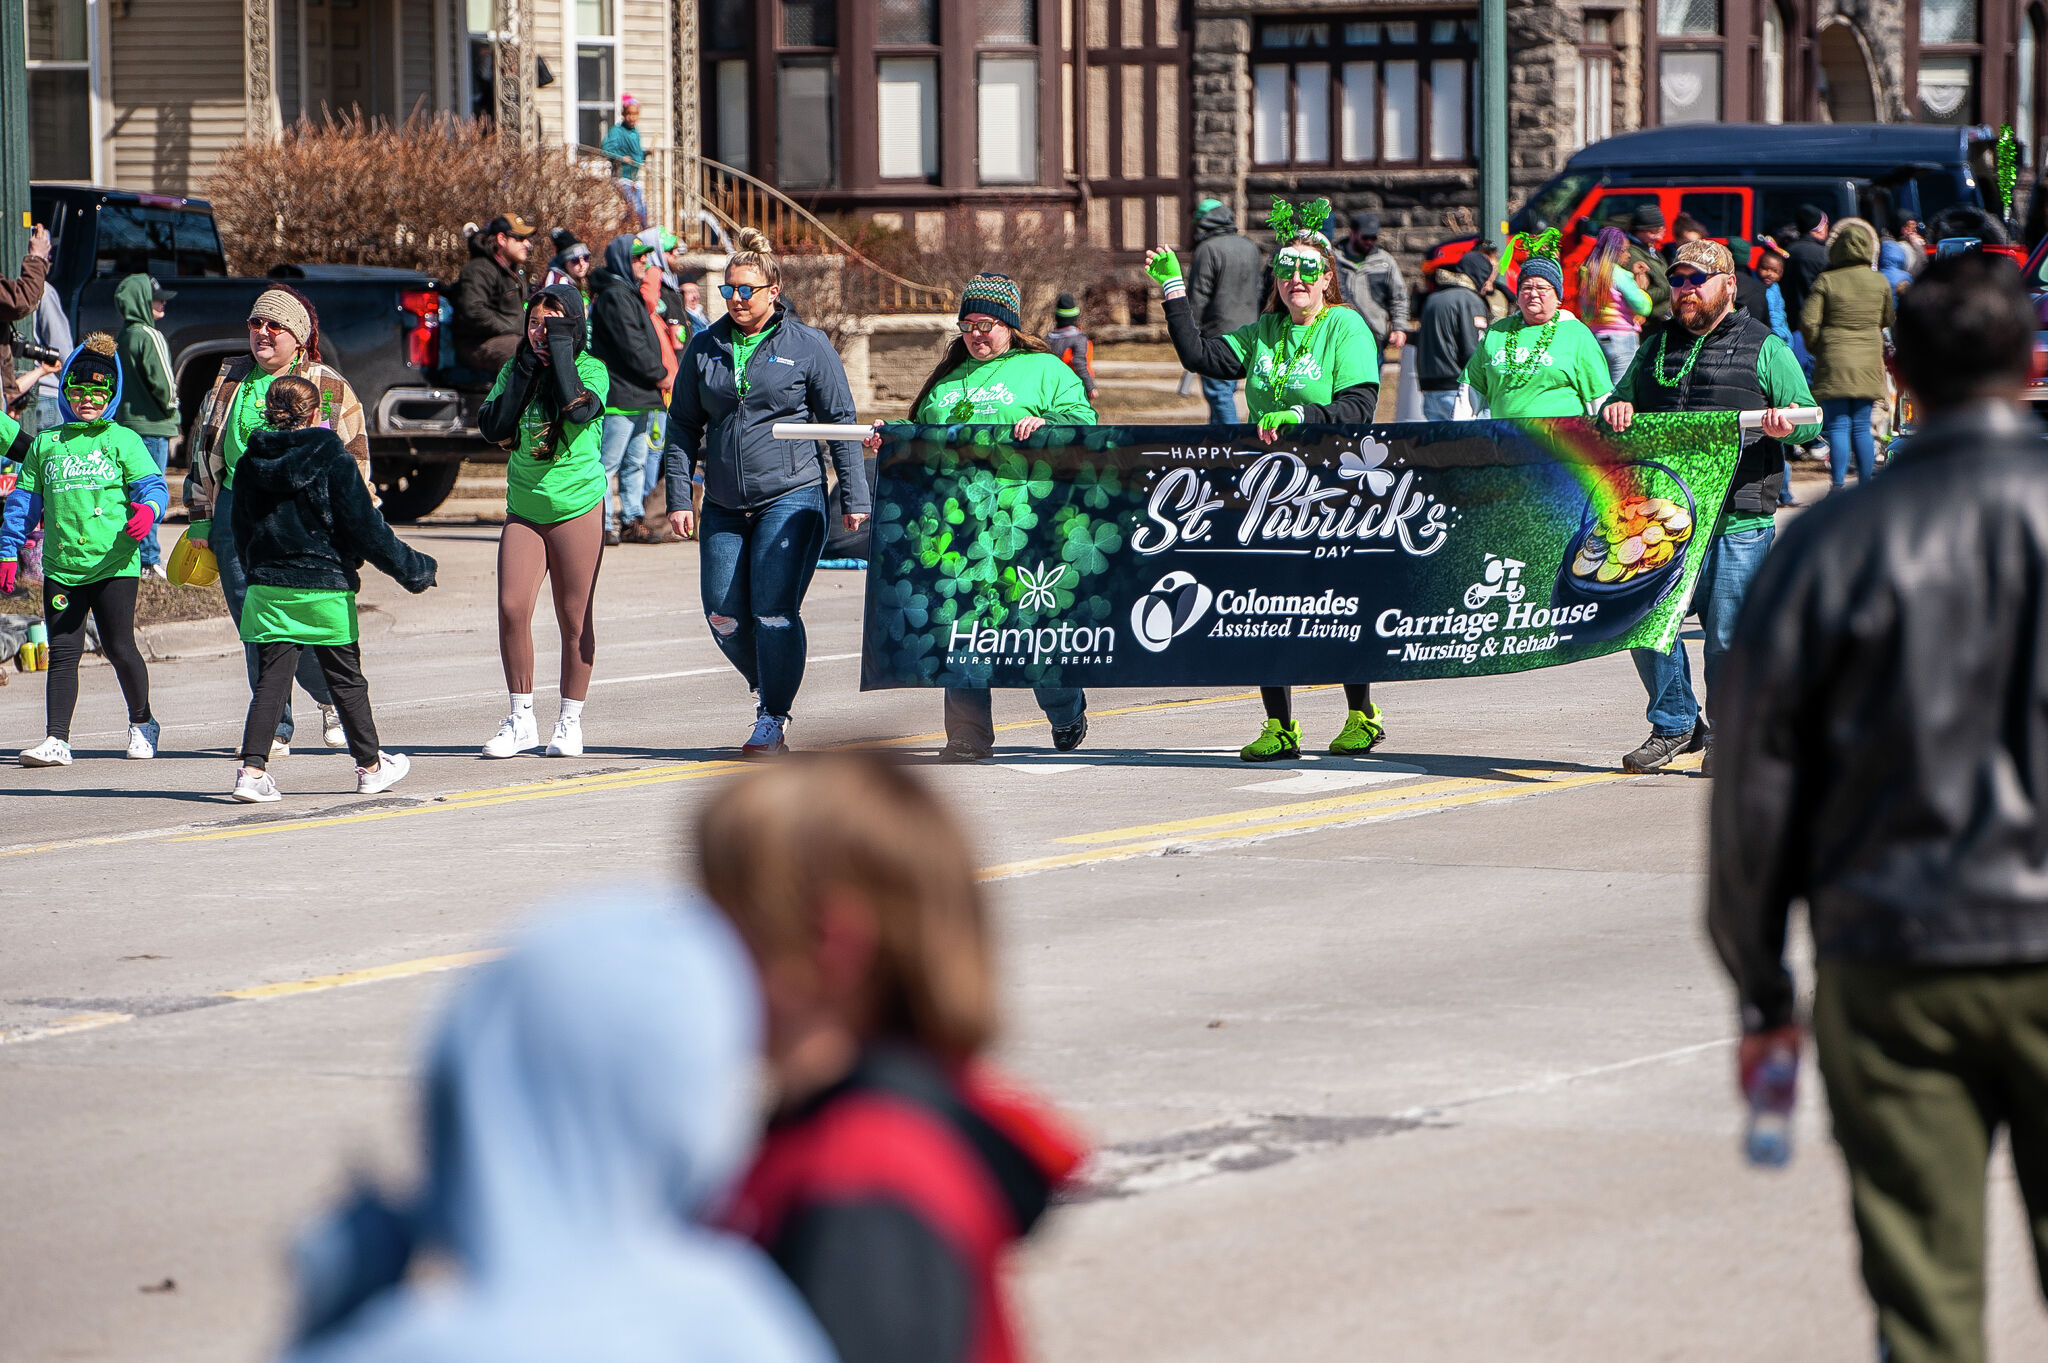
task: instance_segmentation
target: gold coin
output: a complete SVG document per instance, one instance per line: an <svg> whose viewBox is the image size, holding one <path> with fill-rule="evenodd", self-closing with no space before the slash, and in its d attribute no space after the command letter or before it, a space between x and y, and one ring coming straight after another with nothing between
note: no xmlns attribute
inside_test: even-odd
<svg viewBox="0 0 2048 1363"><path fill-rule="evenodd" d="M1690 514L1682 510L1675 510L1673 514L1665 518L1663 522L1666 532L1674 534L1689 531L1692 525L1692 518Z"/></svg>
<svg viewBox="0 0 2048 1363"><path fill-rule="evenodd" d="M1571 568L1573 576L1581 578L1593 575L1599 567L1599 561L1588 559L1582 555L1574 558Z"/></svg>
<svg viewBox="0 0 2048 1363"><path fill-rule="evenodd" d="M1663 527L1659 524L1653 522L1641 532L1641 538L1646 546L1654 546L1664 542L1666 538Z"/></svg>
<svg viewBox="0 0 2048 1363"><path fill-rule="evenodd" d="M1673 557L1674 547L1668 540L1648 548L1639 566L1646 570L1662 566Z"/></svg>
<svg viewBox="0 0 2048 1363"><path fill-rule="evenodd" d="M1623 566L1633 565L1641 559L1645 551L1645 545L1639 536L1632 536L1622 542L1616 552L1616 557Z"/></svg>
<svg viewBox="0 0 2048 1363"><path fill-rule="evenodd" d="M1664 498L1653 498L1646 504L1645 513L1656 518L1663 518L1676 509L1675 504Z"/></svg>
<svg viewBox="0 0 2048 1363"><path fill-rule="evenodd" d="M1626 569L1619 562L1613 559L1608 559L1599 564L1595 572L1596 580L1603 583L1611 583L1621 578Z"/></svg>
<svg viewBox="0 0 2048 1363"><path fill-rule="evenodd" d="M1582 544L1578 552L1583 556L1590 556L1597 559L1607 557L1611 545L1605 540L1595 536L1588 536Z"/></svg>

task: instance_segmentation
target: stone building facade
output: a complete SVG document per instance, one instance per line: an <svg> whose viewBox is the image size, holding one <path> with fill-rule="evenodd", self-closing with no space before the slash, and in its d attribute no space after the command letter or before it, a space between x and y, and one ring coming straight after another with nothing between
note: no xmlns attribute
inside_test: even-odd
<svg viewBox="0 0 2048 1363"><path fill-rule="evenodd" d="M1583 145L1639 128L1685 122L1907 121L2018 126L2030 168L2042 130L2043 36L2048 14L2037 0L1507 0L1510 206L1519 205ZM1369 209L1381 217L1385 243L1411 261L1441 239L1474 230L1478 195L1476 160L1477 5L1409 0L1192 0L1190 178L1194 197L1214 196L1233 206L1243 224L1261 218L1274 197L1329 197L1341 215Z"/></svg>

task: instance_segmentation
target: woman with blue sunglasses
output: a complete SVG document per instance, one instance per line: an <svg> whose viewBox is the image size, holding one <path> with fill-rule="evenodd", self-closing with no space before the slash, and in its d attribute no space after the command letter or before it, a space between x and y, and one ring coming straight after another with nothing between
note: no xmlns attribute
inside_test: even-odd
<svg viewBox="0 0 2048 1363"><path fill-rule="evenodd" d="M677 536L701 538L701 599L715 642L757 695L755 726L740 750L743 756L769 756L787 751L784 734L806 665L806 637L800 610L826 537L825 461L828 453L845 493L844 527L853 532L867 523L871 501L859 441L809 445L775 440L771 428L778 422L851 424L858 419L843 366L828 337L798 320L780 300L779 264L764 233L743 229L719 290L727 314L695 336L682 357L668 413L664 469L670 525ZM700 466L706 480L701 532L692 509L693 475Z"/></svg>

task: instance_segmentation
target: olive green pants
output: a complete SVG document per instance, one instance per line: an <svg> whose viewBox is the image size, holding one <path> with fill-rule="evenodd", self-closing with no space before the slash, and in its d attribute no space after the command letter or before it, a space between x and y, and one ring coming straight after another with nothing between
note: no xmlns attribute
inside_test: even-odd
<svg viewBox="0 0 2048 1363"><path fill-rule="evenodd" d="M1892 1363L1982 1363L1987 1163L1996 1131L2005 1126L2033 1235L2037 1271L2048 1294L2048 966L1950 971L1824 961L1819 969L1813 1028L1837 1138L1848 1166L1864 1281L1877 1309L1880 1341Z"/></svg>

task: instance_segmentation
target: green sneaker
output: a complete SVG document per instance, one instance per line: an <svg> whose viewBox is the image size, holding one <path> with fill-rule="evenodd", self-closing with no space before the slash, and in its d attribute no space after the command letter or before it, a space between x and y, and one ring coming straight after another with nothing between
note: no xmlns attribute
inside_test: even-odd
<svg viewBox="0 0 2048 1363"><path fill-rule="evenodd" d="M1241 759L1248 762L1267 762L1300 757L1301 733L1298 725L1269 718L1265 721L1260 736L1240 751Z"/></svg>
<svg viewBox="0 0 2048 1363"><path fill-rule="evenodd" d="M1362 756L1368 753L1385 738L1385 729L1382 712L1376 704L1369 711L1349 710L1344 727L1328 747L1332 754L1350 756Z"/></svg>

